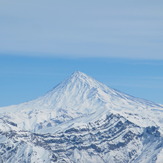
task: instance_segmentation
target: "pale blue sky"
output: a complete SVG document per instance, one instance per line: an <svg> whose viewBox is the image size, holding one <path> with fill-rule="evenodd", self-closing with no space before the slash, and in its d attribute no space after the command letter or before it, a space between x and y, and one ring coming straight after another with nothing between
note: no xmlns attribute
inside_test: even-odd
<svg viewBox="0 0 163 163"><path fill-rule="evenodd" d="M26 1L18 0L0 0L0 100L0 106L15 104L33 99L43 94L60 82L73 72L77 70L82 71L102 82L112 87L135 96L145 98L159 103L163 103L163 12L163 0L152 0L89 0L85 1L67 0L49 0L45 1L41 0L30 0Z"/></svg>
<svg viewBox="0 0 163 163"><path fill-rule="evenodd" d="M85 0L81 1L73 0L46 0L48 1L40 0L30 0L26 1L18 0L10 1L12 0L0 0L0 54L21 55L55 56L72 57L120 57L131 58L154 59L163 59L163 0L107 0Z"/></svg>

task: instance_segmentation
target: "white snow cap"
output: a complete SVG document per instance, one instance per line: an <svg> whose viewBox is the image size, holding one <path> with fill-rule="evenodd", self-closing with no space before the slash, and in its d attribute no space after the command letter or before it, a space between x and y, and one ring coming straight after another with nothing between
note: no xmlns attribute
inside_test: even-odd
<svg viewBox="0 0 163 163"><path fill-rule="evenodd" d="M43 123L49 121L49 119L53 119L53 121L59 121L66 122L70 120L80 120L80 123L83 123L98 119L111 113L116 114L123 116L132 122L138 125L143 126L156 125L163 129L162 120L163 107L159 105L152 102L131 96L108 87L94 79L83 73L79 71L76 71L65 80L59 84L49 92L43 96L39 98L32 101L13 106L2 108L0 108L0 113L4 113L8 115L11 114L11 118L23 125L19 127L26 129L31 129L36 128L38 123ZM82 117L84 119L79 119ZM32 127L30 126L32 122ZM70 122L74 123L73 121Z"/></svg>

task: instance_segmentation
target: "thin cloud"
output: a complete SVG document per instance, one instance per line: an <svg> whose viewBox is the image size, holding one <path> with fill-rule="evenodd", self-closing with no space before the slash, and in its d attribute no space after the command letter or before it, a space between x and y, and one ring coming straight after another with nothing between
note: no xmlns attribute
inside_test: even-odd
<svg viewBox="0 0 163 163"><path fill-rule="evenodd" d="M138 0L134 2L127 0L122 2L121 0L111 1L98 1L94 0L78 2L74 0L70 1L62 0L64 1L55 1L49 0L48 2L40 0L23 2L19 0L13 2L1 1L0 10L0 55L6 54L13 55L50 56L59 57L57 56L66 57L104 57L154 59L163 59L162 51L163 51L163 10L162 12L163 3L161 0L155 1L149 0L142 1Z"/></svg>

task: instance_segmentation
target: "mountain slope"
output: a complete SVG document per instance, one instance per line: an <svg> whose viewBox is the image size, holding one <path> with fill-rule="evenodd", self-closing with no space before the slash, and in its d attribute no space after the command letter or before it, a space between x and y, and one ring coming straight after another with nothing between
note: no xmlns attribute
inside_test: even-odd
<svg viewBox="0 0 163 163"><path fill-rule="evenodd" d="M0 147L2 151L5 151L0 159L6 162L18 162L18 157L22 163L22 161L27 162L34 162L35 158L39 160L38 162L45 160L45 162L53 162L57 161L62 162L114 162L155 162L160 159L160 154L163 147L163 140L162 136L163 132L163 122L162 118L163 112L163 107L155 103L130 96L110 88L81 72L75 72L67 79L58 85L45 95L35 100L17 105L0 108L0 128L1 136L0 141L1 145ZM17 157L12 155L11 151L15 151L17 153ZM22 153L28 154L22 157ZM18 150L18 146L21 150Z"/></svg>

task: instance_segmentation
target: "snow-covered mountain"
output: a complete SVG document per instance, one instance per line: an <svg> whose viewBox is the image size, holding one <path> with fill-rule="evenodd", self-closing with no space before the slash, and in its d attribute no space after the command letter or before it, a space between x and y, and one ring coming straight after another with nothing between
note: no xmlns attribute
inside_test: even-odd
<svg viewBox="0 0 163 163"><path fill-rule="evenodd" d="M0 108L0 131L1 135L0 140L0 162L14 162L12 163L23 162L27 163L34 162L38 163L45 162L69 162L80 163L94 162L101 163L105 162L116 163L134 162L141 163L152 163L156 162L161 163L163 162L163 106L149 101L133 97L112 89L81 72L75 72L67 79L58 85L45 95L35 100L17 105Z"/></svg>

